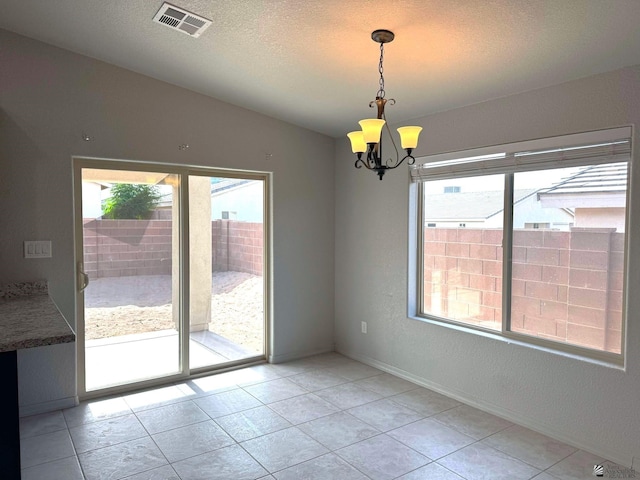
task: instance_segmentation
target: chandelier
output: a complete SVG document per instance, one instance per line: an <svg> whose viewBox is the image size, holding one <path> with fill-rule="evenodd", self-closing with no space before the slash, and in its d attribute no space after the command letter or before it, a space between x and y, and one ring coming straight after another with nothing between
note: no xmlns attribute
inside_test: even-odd
<svg viewBox="0 0 640 480"><path fill-rule="evenodd" d="M398 128L402 148L406 150L407 155L400 159L397 147L386 122L385 109L385 104L395 105L395 99L385 99L384 79L383 72L384 44L393 41L395 34L388 30L381 29L373 31L370 38L380 44L379 75L380 73L379 87L375 100L368 105L372 108L377 108L377 118L362 119L359 123L362 130L350 132L347 135L351 142L352 151L358 156L355 164L356 168L364 167L370 170L375 171L381 180L386 171L399 167L405 160L409 159L407 163L412 166L416 159L411 155L418 142L418 138L422 128L418 126L407 126ZM382 158L382 147L381 136L382 130L385 125L396 153L396 160L388 159L383 165ZM365 152L367 157L362 159Z"/></svg>

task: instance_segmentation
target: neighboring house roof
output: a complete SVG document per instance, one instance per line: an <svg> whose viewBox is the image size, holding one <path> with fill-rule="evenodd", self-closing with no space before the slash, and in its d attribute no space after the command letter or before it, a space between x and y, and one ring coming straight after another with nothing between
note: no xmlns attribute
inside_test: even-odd
<svg viewBox="0 0 640 480"><path fill-rule="evenodd" d="M624 207L626 203L627 173L628 168L626 162L596 165L583 168L575 174L546 189L539 190L538 197L544 207L563 207L567 208L586 207L596 208L609 207Z"/></svg>
<svg viewBox="0 0 640 480"><path fill-rule="evenodd" d="M500 190L498 191L466 192L435 194L425 195L425 219L432 220L454 220L483 221L503 211L504 207L504 191ZM523 189L514 191L514 205L536 193L537 189Z"/></svg>

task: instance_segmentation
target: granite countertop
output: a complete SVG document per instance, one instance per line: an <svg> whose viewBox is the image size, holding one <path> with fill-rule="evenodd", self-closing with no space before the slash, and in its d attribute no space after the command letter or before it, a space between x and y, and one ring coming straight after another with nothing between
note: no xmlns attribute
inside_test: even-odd
<svg viewBox="0 0 640 480"><path fill-rule="evenodd" d="M75 335L68 323L48 294L46 282L24 282L0 287L0 352L5 352L34 347L64 343L70 343L75 341Z"/></svg>

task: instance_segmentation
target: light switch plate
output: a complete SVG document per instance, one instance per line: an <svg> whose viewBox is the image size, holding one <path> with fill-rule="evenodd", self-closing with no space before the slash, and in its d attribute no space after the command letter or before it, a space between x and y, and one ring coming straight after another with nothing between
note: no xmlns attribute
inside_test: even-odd
<svg viewBox="0 0 640 480"><path fill-rule="evenodd" d="M24 241L24 258L48 258L52 257L51 241Z"/></svg>

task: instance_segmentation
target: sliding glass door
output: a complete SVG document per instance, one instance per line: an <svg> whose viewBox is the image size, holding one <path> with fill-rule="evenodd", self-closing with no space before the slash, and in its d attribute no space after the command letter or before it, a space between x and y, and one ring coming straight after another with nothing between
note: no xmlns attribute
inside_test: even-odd
<svg viewBox="0 0 640 480"><path fill-rule="evenodd" d="M76 228L78 272L78 350L80 395L86 396L156 383L171 378L183 378L196 371L229 366L265 357L265 281L266 259L264 214L265 208L266 177L259 175L232 177L208 174L209 171L118 162L76 159Z"/></svg>
<svg viewBox="0 0 640 480"><path fill-rule="evenodd" d="M189 180L190 306L190 365L192 369L210 366L264 354L264 200L264 180L201 176L190 176Z"/></svg>

